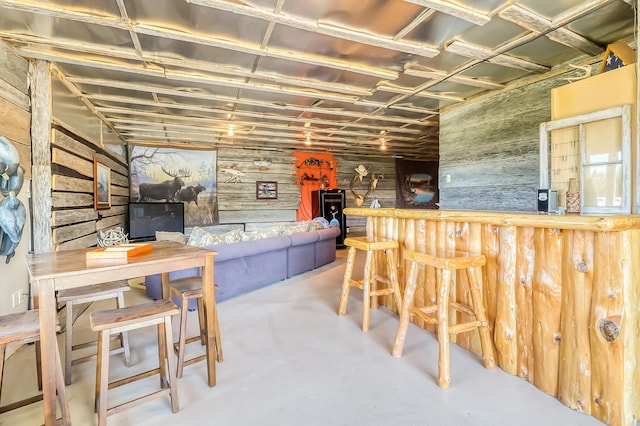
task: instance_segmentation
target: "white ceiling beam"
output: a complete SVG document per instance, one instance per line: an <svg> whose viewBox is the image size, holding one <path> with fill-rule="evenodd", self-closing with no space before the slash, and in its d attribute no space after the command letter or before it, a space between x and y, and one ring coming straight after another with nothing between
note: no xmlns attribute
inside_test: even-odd
<svg viewBox="0 0 640 426"><path fill-rule="evenodd" d="M132 27L136 33L141 34L213 47L259 56L268 57L319 66L392 80L398 78L398 72L355 62L343 60L287 49L282 49L271 47L267 49L263 49L258 45L244 42L240 40L232 40L227 37L219 36L212 34L201 34L157 27L152 25L142 24L136 24Z"/></svg>
<svg viewBox="0 0 640 426"><path fill-rule="evenodd" d="M320 22L270 11L265 9L224 0L185 0L190 3L253 18L257 18L278 24L311 32L377 47L404 52L425 57L433 57L439 54L438 48L419 43L395 40L375 34L367 33L328 22Z"/></svg>
<svg viewBox="0 0 640 426"><path fill-rule="evenodd" d="M279 123L270 122L260 123L235 120L231 122L227 118L202 117L198 117L175 115L168 116L162 113L122 108L115 108L97 107L98 111L108 116L111 121L115 123L120 117L116 114L121 114L126 117L142 117L161 120L156 122L156 126L160 126L170 123L189 123L195 126L200 126L209 130L223 132L211 124L220 124L224 126L233 123L238 134L242 133L241 127L246 127L255 126L259 128L284 130L288 132L303 133L309 130L303 126L295 126ZM378 130L371 132L344 130L333 128L316 128L313 134L327 134L365 138L376 138L380 136ZM397 135L392 138L399 139L404 138ZM406 138L406 140L412 140L415 138Z"/></svg>
<svg viewBox="0 0 640 426"><path fill-rule="evenodd" d="M164 28L153 25L128 22L122 22L122 18L98 16L74 10L70 8L66 10L46 3L30 1L12 1L0 0L0 7L18 10L48 16L78 21L91 24L113 27L128 31L132 30L137 34L143 34L163 38L188 42L235 51L252 55L270 57L325 67L388 79L394 79L398 78L398 73L394 71L333 58L309 54L304 52L273 48L263 49L258 45L247 43L237 40L229 40L226 36L215 34L198 34L194 31L182 31Z"/></svg>
<svg viewBox="0 0 640 426"><path fill-rule="evenodd" d="M432 9L481 26L489 22L491 18L487 15L467 7L445 0L404 0L407 2L411 3Z"/></svg>
<svg viewBox="0 0 640 426"><path fill-rule="evenodd" d="M498 90L504 88L505 84L495 83L486 79L477 78L459 75L451 75L444 71L424 69L417 67L405 67L404 73L407 75L440 81L444 81L444 80L469 86L482 88L492 90Z"/></svg>
<svg viewBox="0 0 640 426"><path fill-rule="evenodd" d="M558 28L552 21L547 19L516 4L512 4L498 13L499 17L530 31L540 34L544 34L550 39L567 46L581 51L591 56L594 56L603 52L601 47L584 37L568 29L562 27Z"/></svg>
<svg viewBox="0 0 640 426"><path fill-rule="evenodd" d="M444 93L438 93L426 91L421 91L416 94L414 89L409 87L403 87L395 85L388 83L381 83L377 88L378 90L388 92L405 95L427 98L435 99L440 100L449 100L457 102L462 102L465 100L463 97L455 96Z"/></svg>
<svg viewBox="0 0 640 426"><path fill-rule="evenodd" d="M66 77L57 66L58 65L49 62L49 69L52 75L58 79L71 93L79 98L79 99L91 113L110 129L122 142L126 142L126 141L109 120L106 116L105 116L87 99L82 96L82 92L71 82Z"/></svg>
<svg viewBox="0 0 640 426"><path fill-rule="evenodd" d="M82 42L70 42L65 40L45 39L33 36L9 33L0 31L0 38L30 45L43 45L43 50L32 47L20 49L25 57L30 52L37 52L49 54L52 59L58 56L53 52L49 52L51 48L55 48L88 54L104 56L106 58L100 58L99 63L108 62L114 59L141 61L146 64L142 69L147 69L152 64L179 68L188 70L221 74L247 78L255 78L276 83L296 86L359 96L367 96L372 94L370 89L337 83L315 80L308 78L299 78L291 76L284 76L272 73L258 73L236 67L229 66L185 58L174 58L157 54L144 53L140 55L128 48L114 47ZM79 55L75 53L64 53L70 58L75 56L85 60L87 55Z"/></svg>
<svg viewBox="0 0 640 426"><path fill-rule="evenodd" d="M165 79L209 85L214 86L233 87L258 91L262 92L317 99L331 100L336 102L353 103L357 101L359 97L372 92L360 92L359 96L345 95L338 92L331 92L315 90L306 90L294 87L280 86L243 80L239 80L200 74L195 72L172 70L150 65L135 65L124 62L117 62L113 59L98 57L92 59L85 55L80 55L61 53L53 53L42 50L37 50L26 48L18 48L17 51L24 56L47 60L59 63L64 63L137 74Z"/></svg>
<svg viewBox="0 0 640 426"><path fill-rule="evenodd" d="M503 53L498 53L487 48L469 43L459 40L454 40L445 46L445 51L451 53L470 58L485 61L506 67L520 69L531 72L542 73L549 71L550 67L545 66L538 64Z"/></svg>
<svg viewBox="0 0 640 426"><path fill-rule="evenodd" d="M437 11L430 9L425 9L415 18L407 25L395 34L393 38L395 40L401 39L420 25L431 18Z"/></svg>
<svg viewBox="0 0 640 426"><path fill-rule="evenodd" d="M423 129L418 129L393 126L384 126L365 124L361 123L357 120L339 121L335 121L304 117L299 115L294 117L281 116L272 114L261 113L238 110L231 111L223 109L185 103L164 102L157 99L153 100L148 100L125 96L83 93L83 96L93 102L100 101L130 105L140 105L183 110L204 113L226 115L232 113L234 117L245 117L256 118L267 121L270 120L292 122L305 124L307 122L311 124L310 130L313 132L314 126L331 126L340 125L377 131L384 130L388 133L411 134L418 135L423 133Z"/></svg>
<svg viewBox="0 0 640 426"><path fill-rule="evenodd" d="M84 84L98 86L111 87L117 89L136 91L144 91L172 96L224 102L234 102L257 107L262 107L268 109L297 111L303 113L319 114L360 119L374 120L378 121L423 126L437 126L437 123L431 123L404 117L397 117L386 115L376 115L369 113L361 113L339 109L335 109L312 107L304 107L291 104L283 105L279 105L272 102L253 100L248 98L238 99L237 98L206 93L191 92L137 83L131 83L123 81L74 77L68 77L69 80L77 84ZM385 108L385 104L377 103L375 105L371 104L364 105Z"/></svg>

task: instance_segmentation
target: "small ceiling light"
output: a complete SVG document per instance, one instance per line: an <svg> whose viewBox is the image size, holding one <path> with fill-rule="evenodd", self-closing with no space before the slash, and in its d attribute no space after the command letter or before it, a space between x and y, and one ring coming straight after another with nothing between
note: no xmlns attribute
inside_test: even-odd
<svg viewBox="0 0 640 426"><path fill-rule="evenodd" d="M306 128L310 127L311 123L309 122L305 122L304 127Z"/></svg>
<svg viewBox="0 0 640 426"><path fill-rule="evenodd" d="M228 128L228 135L229 137L233 137L234 135L233 125L229 125Z"/></svg>
<svg viewBox="0 0 640 426"><path fill-rule="evenodd" d="M313 144L311 142L310 132L306 132L305 145L309 145Z"/></svg>
<svg viewBox="0 0 640 426"><path fill-rule="evenodd" d="M381 138L380 141L380 148L381 150L385 150L387 149L386 142L385 138Z"/></svg>

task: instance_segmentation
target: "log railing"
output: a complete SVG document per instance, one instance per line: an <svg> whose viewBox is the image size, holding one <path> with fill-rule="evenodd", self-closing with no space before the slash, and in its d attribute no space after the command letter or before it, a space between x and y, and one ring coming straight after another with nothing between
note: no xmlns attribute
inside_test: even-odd
<svg viewBox="0 0 640 426"><path fill-rule="evenodd" d="M484 253L488 261L482 272L483 293L497 362L503 370L527 380L543 391L555 396L566 406L593 416L610 425L635 425L640 416L640 325L640 216L622 216L540 215L533 213L502 213L459 211L347 208L346 215L367 217L367 235L395 238L400 242L400 260L403 250L425 251L430 248L447 247ZM435 301L433 270L421 268L414 302L418 307ZM477 354L481 353L478 332L457 335L457 344ZM454 283L452 290L459 298L467 299L469 295ZM403 289L405 280L405 263L400 261L399 280ZM430 329L417 318L415 324ZM461 274L456 280L465 279Z"/></svg>

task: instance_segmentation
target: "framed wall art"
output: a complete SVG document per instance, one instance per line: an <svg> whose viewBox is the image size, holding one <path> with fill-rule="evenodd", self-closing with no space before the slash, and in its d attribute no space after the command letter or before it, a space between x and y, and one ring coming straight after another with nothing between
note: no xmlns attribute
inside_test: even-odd
<svg viewBox="0 0 640 426"><path fill-rule="evenodd" d="M94 158L94 207L96 210L101 209L107 209L111 207L111 169Z"/></svg>
<svg viewBox="0 0 640 426"><path fill-rule="evenodd" d="M278 183L275 181L256 181L256 200L269 199L278 199Z"/></svg>

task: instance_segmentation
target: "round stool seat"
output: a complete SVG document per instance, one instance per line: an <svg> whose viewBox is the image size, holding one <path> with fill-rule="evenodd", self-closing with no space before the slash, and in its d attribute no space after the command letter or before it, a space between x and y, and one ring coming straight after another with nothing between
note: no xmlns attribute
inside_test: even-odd
<svg viewBox="0 0 640 426"><path fill-rule="evenodd" d="M392 249L397 249L399 246L396 240L387 239L383 238L374 240L370 240L366 237L349 237L344 240L344 244L349 247L354 247L359 250L370 251Z"/></svg>

